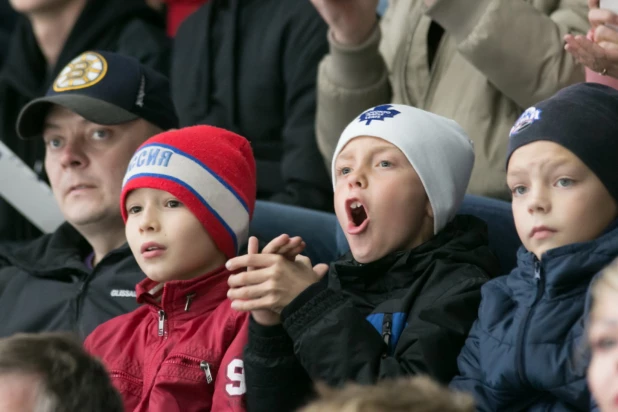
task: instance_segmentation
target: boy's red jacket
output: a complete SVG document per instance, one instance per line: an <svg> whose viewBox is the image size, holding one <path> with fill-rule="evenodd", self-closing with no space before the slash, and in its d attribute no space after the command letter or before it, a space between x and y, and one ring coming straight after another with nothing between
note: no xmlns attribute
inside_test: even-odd
<svg viewBox="0 0 618 412"><path fill-rule="evenodd" d="M175 412L208 411L244 411L246 390L242 352L247 340L248 315L232 310L226 295L228 289L227 280L231 273L223 267L213 272L191 280L167 282L163 285L149 279L140 282L136 287L137 301L143 305L132 312L115 318L101 325L86 339L85 346L89 352L104 362L116 387L122 394L126 411Z"/></svg>

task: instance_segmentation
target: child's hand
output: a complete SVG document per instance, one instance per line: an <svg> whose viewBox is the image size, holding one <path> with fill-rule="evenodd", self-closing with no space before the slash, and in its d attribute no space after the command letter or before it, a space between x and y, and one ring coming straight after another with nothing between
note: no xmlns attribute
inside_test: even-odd
<svg viewBox="0 0 618 412"><path fill-rule="evenodd" d="M247 267L247 271L230 276L228 283L231 288L228 292L228 296L232 301L232 308L239 311L249 311L253 313L257 311L267 310L280 314L285 307L311 285L318 282L328 272L328 265L322 264L312 267L309 258L299 255L293 262L277 254L262 254L250 254L233 258L226 263L226 267L232 272ZM255 320L261 323L255 316Z"/></svg>
<svg viewBox="0 0 618 412"><path fill-rule="evenodd" d="M296 257L304 251L306 245L302 238L297 236L290 238L287 234L283 234L274 239L262 250L261 254L278 254L283 256L290 261L295 261Z"/></svg>
<svg viewBox="0 0 618 412"><path fill-rule="evenodd" d="M263 250L262 253L280 254L289 260L294 261L297 255L304 250L305 245L300 237L290 239L288 235L282 235L271 241ZM253 319L259 324L265 326L271 326L281 323L280 316L278 313L263 309L264 310L255 310L251 312ZM257 237L250 237L248 245L248 254L259 254L259 247ZM247 268L248 271L255 269L253 268Z"/></svg>

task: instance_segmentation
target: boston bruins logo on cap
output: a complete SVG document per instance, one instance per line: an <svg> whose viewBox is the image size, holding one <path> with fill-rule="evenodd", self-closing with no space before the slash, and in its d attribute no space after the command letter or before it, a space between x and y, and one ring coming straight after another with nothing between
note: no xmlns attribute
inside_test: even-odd
<svg viewBox="0 0 618 412"><path fill-rule="evenodd" d="M104 57L97 53L93 52L85 52L70 62L60 73L56 79L53 86L53 91L60 92L81 89L93 86L104 78L107 72L107 62Z"/></svg>

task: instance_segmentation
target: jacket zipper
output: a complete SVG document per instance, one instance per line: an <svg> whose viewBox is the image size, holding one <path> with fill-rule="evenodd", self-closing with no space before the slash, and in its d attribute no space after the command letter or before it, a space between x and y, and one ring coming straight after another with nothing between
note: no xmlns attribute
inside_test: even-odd
<svg viewBox="0 0 618 412"><path fill-rule="evenodd" d="M196 295L196 294L194 291L193 293L187 294L186 296L186 300L185 309L184 307L185 312L188 312L193 299Z"/></svg>
<svg viewBox="0 0 618 412"><path fill-rule="evenodd" d="M74 330L78 330L83 332L82 325L80 325L80 320L81 308L83 301L84 295L84 291L96 274L96 266L90 274L85 275L87 276L82 280L77 292L75 300L75 319Z"/></svg>
<svg viewBox="0 0 618 412"><path fill-rule="evenodd" d="M390 353L390 345L392 333L392 313L385 313L384 316L382 326L382 337L385 344L387 348L385 356Z"/></svg>
<svg viewBox="0 0 618 412"><path fill-rule="evenodd" d="M211 372L210 365L209 363L203 360L203 361L200 362L200 368L204 371L206 378L207 383L210 384L212 383L213 379Z"/></svg>
<svg viewBox="0 0 618 412"><path fill-rule="evenodd" d="M165 330L165 326L166 314L163 310L159 310L158 313L159 318L158 319L158 336L164 336Z"/></svg>
<svg viewBox="0 0 618 412"><path fill-rule="evenodd" d="M97 276L100 265L110 257L115 252L112 252L106 256L94 267L90 273L86 273L86 276L79 287L77 293L75 301L75 320L74 329L84 332L82 325L79 324L84 295L84 292L91 281Z"/></svg>
<svg viewBox="0 0 618 412"><path fill-rule="evenodd" d="M121 371L113 371L109 374L111 378L121 378L123 379L131 382L138 385L142 385L142 383L140 380L133 376Z"/></svg>
<svg viewBox="0 0 618 412"><path fill-rule="evenodd" d="M534 277L536 282L537 289L535 298L531 306L528 308L524 317L523 316L524 322L520 329L518 339L517 356L516 356L518 367L519 378L524 384L531 385L525 374L524 345L530 319L533 313L534 308L540 299L544 291L544 284L541 277L541 263L535 259L535 273Z"/></svg>
<svg viewBox="0 0 618 412"><path fill-rule="evenodd" d="M182 355L173 357L182 359L195 363L199 363L199 367L203 372L206 378L207 383L210 384L213 382L212 370L211 369L211 364L204 360L197 358L185 355ZM181 364L183 363L171 361L166 361L166 363L177 364Z"/></svg>

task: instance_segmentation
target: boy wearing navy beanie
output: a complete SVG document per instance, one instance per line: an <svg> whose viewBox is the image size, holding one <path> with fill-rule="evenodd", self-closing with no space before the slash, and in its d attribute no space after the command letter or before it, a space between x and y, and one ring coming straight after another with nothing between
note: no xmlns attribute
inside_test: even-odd
<svg viewBox="0 0 618 412"><path fill-rule="evenodd" d="M583 319L586 292L592 278L618 254L618 184L616 164L618 157L618 91L600 84L582 83L564 89L551 98L527 109L511 129L507 158L507 182L513 196L512 206L517 230L523 245L518 254L518 266L509 275L492 280L483 286L479 316L458 359L460 374L450 384L455 389L469 391L476 397L478 411L511 410L587 410L590 402L584 371L576 362L577 348L583 337Z"/></svg>

